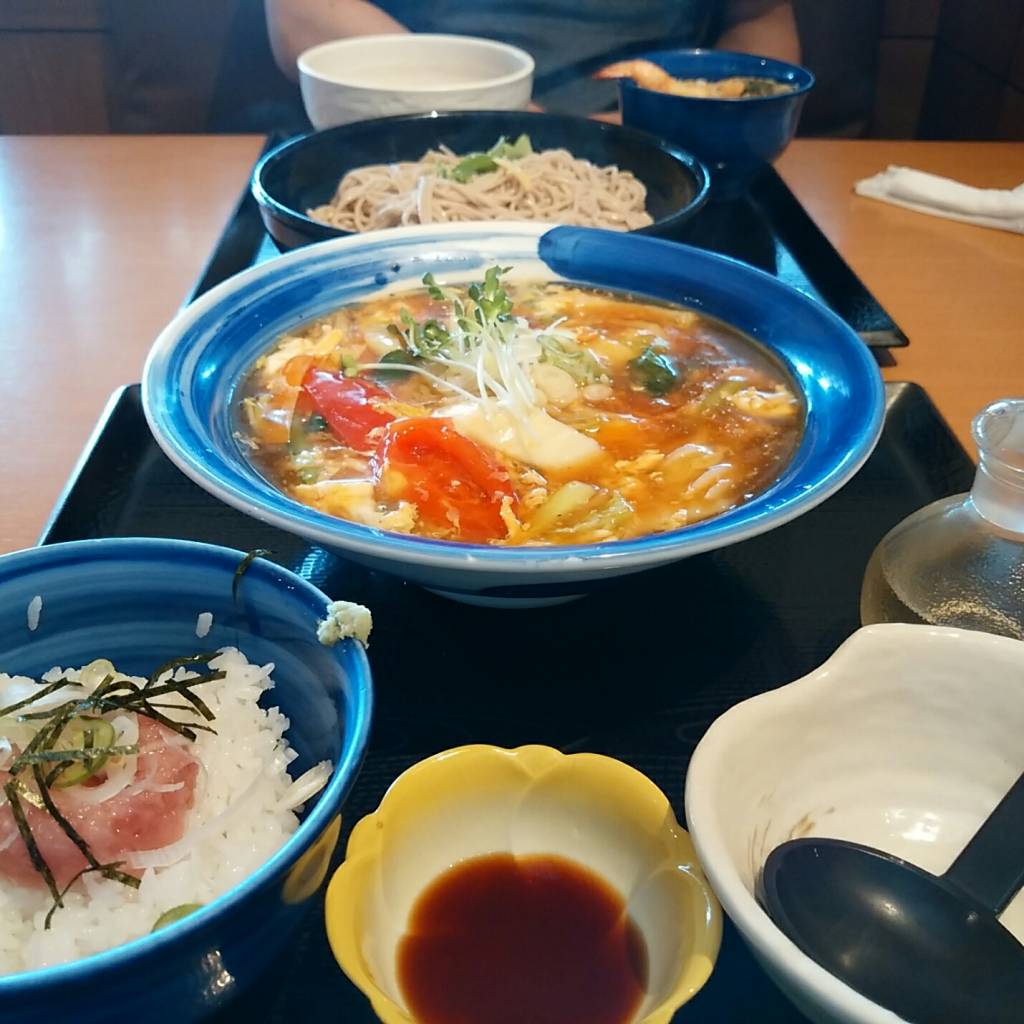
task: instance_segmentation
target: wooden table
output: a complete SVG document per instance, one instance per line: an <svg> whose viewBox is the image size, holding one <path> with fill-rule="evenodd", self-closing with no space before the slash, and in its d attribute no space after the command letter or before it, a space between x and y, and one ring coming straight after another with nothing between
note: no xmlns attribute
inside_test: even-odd
<svg viewBox="0 0 1024 1024"><path fill-rule="evenodd" d="M147 349L193 284L235 201L262 143L256 137L94 137L0 138L0 388L4 512L0 516L0 552L33 544L105 403L115 386L138 380ZM907 164L985 186L1012 186L1024 181L1024 144L983 144L804 140L795 142L779 163L781 172L834 243L913 341L884 372L887 379L916 381L925 386L966 445L972 413L995 397L1024 393L1024 237L918 215L854 196L851 183L892 163Z"/></svg>

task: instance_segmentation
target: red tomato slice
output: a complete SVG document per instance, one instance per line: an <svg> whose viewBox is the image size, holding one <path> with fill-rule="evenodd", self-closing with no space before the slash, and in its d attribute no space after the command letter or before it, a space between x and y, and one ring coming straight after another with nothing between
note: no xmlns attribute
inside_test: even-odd
<svg viewBox="0 0 1024 1024"><path fill-rule="evenodd" d="M392 397L383 388L360 378L347 378L340 372L334 373L311 366L302 379L302 389L308 395L335 435L342 442L357 450L364 451L373 446L366 438L370 431L390 423L395 417L373 406L373 401Z"/></svg>
<svg viewBox="0 0 1024 1024"><path fill-rule="evenodd" d="M504 537L507 531L500 514L503 498L517 499L507 472L484 448L459 434L450 420L438 418L397 419L386 427L378 480L391 469L395 471L398 487L389 481L389 496L410 501L416 505L421 519L427 525L446 529L455 528L457 539L469 542L483 542Z"/></svg>

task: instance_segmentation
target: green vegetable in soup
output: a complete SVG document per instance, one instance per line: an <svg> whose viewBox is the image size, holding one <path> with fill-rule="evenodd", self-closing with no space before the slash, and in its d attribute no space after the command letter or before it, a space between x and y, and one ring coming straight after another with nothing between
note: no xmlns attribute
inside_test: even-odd
<svg viewBox="0 0 1024 1024"><path fill-rule="evenodd" d="M445 293L437 283L433 273L428 272L422 277L422 282L427 289L431 297L439 301L446 301Z"/></svg>
<svg viewBox="0 0 1024 1024"><path fill-rule="evenodd" d="M444 350L451 340L450 332L435 319L429 319L419 324L405 308L400 313L401 327L391 323L387 329L389 334L404 346L406 350L414 356L428 358Z"/></svg>
<svg viewBox="0 0 1024 1024"><path fill-rule="evenodd" d="M705 395L700 404L700 410L709 411L718 407L732 395L739 391L745 386L745 382L734 380L725 380L715 386Z"/></svg>
<svg viewBox="0 0 1024 1024"><path fill-rule="evenodd" d="M630 361L628 365L632 377L651 394L657 396L665 395L680 383L681 375L676 363L668 356L659 352L652 346L648 346L641 355Z"/></svg>
<svg viewBox="0 0 1024 1024"><path fill-rule="evenodd" d="M598 530L613 530L622 524L633 511L632 507L619 493L578 481L570 481L561 487L542 505L529 523L530 532L535 535L556 532L564 539Z"/></svg>
<svg viewBox="0 0 1024 1024"><path fill-rule="evenodd" d="M374 376L384 379L400 379L410 376L408 367L417 366L419 359L404 349L395 349L388 352L380 358L379 363L386 364L386 368L380 365L373 371Z"/></svg>
<svg viewBox="0 0 1024 1024"><path fill-rule="evenodd" d="M551 364L567 372L579 383L593 383L605 376L601 365L590 351L567 339L563 339L554 335L542 334L536 338L542 350L542 360Z"/></svg>
<svg viewBox="0 0 1024 1024"><path fill-rule="evenodd" d="M558 527L564 522L584 509L598 492L598 487L578 481L571 481L564 484L548 498L546 502L540 507L530 522L530 533L539 534Z"/></svg>
<svg viewBox="0 0 1024 1024"><path fill-rule="evenodd" d="M511 316L513 303L500 283L500 276L512 268L492 266L485 271L484 282L471 284L468 289L468 295L476 305L475 317L481 325L499 320L506 320Z"/></svg>

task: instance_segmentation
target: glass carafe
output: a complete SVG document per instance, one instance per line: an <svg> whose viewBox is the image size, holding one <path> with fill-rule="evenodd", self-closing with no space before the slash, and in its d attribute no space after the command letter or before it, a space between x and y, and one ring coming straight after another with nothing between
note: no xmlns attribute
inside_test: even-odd
<svg viewBox="0 0 1024 1024"><path fill-rule="evenodd" d="M908 517L885 536L875 550L868 565L861 594L861 618L864 625L880 622L909 622L956 626L1024 639L1024 400L1003 400L990 405L975 418L972 430L979 454L979 463L972 491L932 503Z"/></svg>

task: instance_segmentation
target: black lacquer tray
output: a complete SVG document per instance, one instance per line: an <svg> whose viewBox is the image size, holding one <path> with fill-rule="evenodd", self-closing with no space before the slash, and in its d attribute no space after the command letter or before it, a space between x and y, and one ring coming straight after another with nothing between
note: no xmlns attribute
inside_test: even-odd
<svg viewBox="0 0 1024 1024"><path fill-rule="evenodd" d="M614 755L649 775L670 798L681 819L684 775L694 746L714 718L742 699L786 683L820 665L858 625L858 589L867 557L884 532L912 510L938 497L969 488L974 467L919 386L889 384L885 432L872 458L848 485L816 510L759 538L613 583L593 596L553 609L502 611L459 605L339 558L222 505L186 479L157 448L144 421L138 385L116 392L41 537L43 543L104 536L167 536L271 550L276 559L335 595L372 606L376 625L370 652L376 691L375 719L369 755L345 809L340 859L350 826L375 807L397 773L424 756L472 740L511 746L533 742ZM371 1023L376 1020L367 1003L335 966L327 946L318 898L288 952L267 977L214 1015L217 1024L289 1024L300 1021ZM797 1022L802 1019L757 965L728 922L719 963L708 985L676 1018L695 1022Z"/></svg>
<svg viewBox="0 0 1024 1024"><path fill-rule="evenodd" d="M769 166L754 182L746 196L730 202L710 203L686 226L685 242L740 259L767 272L827 305L842 317L884 361L884 349L908 345L907 337L838 253L776 172ZM219 242L192 293L192 299L234 273L279 254L263 227L255 200L247 189L240 199Z"/></svg>

